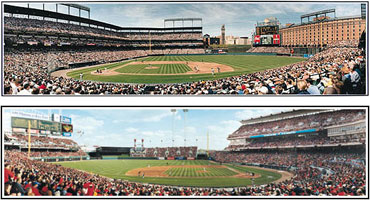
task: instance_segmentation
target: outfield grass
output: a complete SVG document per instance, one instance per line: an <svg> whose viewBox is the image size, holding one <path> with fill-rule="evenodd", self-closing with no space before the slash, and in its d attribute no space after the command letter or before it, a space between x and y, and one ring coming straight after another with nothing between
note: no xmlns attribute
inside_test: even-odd
<svg viewBox="0 0 370 200"><path fill-rule="evenodd" d="M145 74L176 74L185 73L192 70L185 64L150 64L152 65L146 64L137 64L135 65L128 65L124 67L115 70L116 72L123 73ZM148 69L148 67L158 67L155 69Z"/></svg>
<svg viewBox="0 0 370 200"><path fill-rule="evenodd" d="M84 73L84 80L90 80L106 82L140 83L177 83L190 82L202 80L211 80L244 74L247 74L259 71L263 71L269 69L276 68L305 60L304 58L289 57L267 56L243 55L195 55L193 56L156 56L139 59L145 61L180 61L211 62L228 65L234 68L233 72L216 73L213 77L211 73L207 74L175 75L177 76L169 75L152 75L154 76L149 75L143 76L139 74L137 75L125 75L123 74L108 76L93 75L89 72L105 68L109 69L122 65L132 61L127 61L119 63L111 64L79 70L77 69L66 74L69 76L78 79L80 73ZM159 70L158 73L163 73L165 72ZM122 70L127 67L123 67Z"/></svg>
<svg viewBox="0 0 370 200"><path fill-rule="evenodd" d="M199 176L195 178L193 178L196 174L194 170L187 170L180 172L179 170L177 175L181 174L184 178L175 177L145 177L145 178L133 176L126 176L125 173L133 169L147 167L148 165L153 166L167 166L167 163L172 166L193 165L216 165L215 163L201 160L188 161L168 160L92 160L90 161L62 162L56 163L67 167L74 168L112 178L137 182L161 184L166 185L190 186L209 187L230 187L251 185L251 179L232 177L217 177L221 174L228 174L231 176L236 173L228 169L224 170L207 168L207 176L203 178ZM244 167L239 168L235 166L228 166L242 172L246 170L263 175L261 177L255 179L255 184L265 184L278 179L282 176L276 173L263 170L251 169ZM173 170L180 169L175 167ZM198 169L203 170L202 168Z"/></svg>

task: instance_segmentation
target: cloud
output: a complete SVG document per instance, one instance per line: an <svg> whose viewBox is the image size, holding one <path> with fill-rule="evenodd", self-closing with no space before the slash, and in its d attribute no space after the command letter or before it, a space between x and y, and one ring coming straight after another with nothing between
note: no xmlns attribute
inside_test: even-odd
<svg viewBox="0 0 370 200"><path fill-rule="evenodd" d="M228 146L229 141L227 139L228 135L230 134L238 128L241 126L240 122L235 120L223 120L225 121L221 121L218 125L207 126L208 132L209 132L210 144L210 149L219 150L221 150Z"/></svg>
<svg viewBox="0 0 370 200"><path fill-rule="evenodd" d="M97 131L100 128L104 126L104 122L103 120L99 120L93 117L87 116L89 117L76 115L71 115L72 121L74 126L74 130L80 130L85 132L85 134L93 133Z"/></svg>
<svg viewBox="0 0 370 200"><path fill-rule="evenodd" d="M235 117L239 120L246 120L252 118L256 118L261 116L270 115L268 114L278 113L283 111L287 111L291 109L274 109L270 108L268 109L250 109L246 110L238 111L235 113Z"/></svg>
<svg viewBox="0 0 370 200"><path fill-rule="evenodd" d="M2 126L4 131L11 131L11 114L12 113L3 111L2 120Z"/></svg>
<svg viewBox="0 0 370 200"><path fill-rule="evenodd" d="M127 128L126 127L125 132L131 133L135 133L139 131L138 129L130 127L131 128Z"/></svg>
<svg viewBox="0 0 370 200"><path fill-rule="evenodd" d="M139 111L135 112L124 111L127 113L127 117L120 117L120 119L117 119L113 120L113 123L117 123L115 124L122 123L129 123L148 122L158 122L164 119L164 118L172 116L172 113L168 110L148 110L144 111ZM175 115L175 120L176 118L178 120L182 118L178 116L178 112L176 112Z"/></svg>

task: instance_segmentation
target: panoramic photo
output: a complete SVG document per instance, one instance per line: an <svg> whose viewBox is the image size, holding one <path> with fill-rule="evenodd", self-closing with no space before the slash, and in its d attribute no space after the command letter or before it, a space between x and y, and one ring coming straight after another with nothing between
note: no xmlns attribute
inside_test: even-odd
<svg viewBox="0 0 370 200"><path fill-rule="evenodd" d="M103 197L124 196L234 196L271 197L304 196L309 198L326 197L367 197L367 150L368 107L314 107L300 108L278 107L250 108L246 107L206 108L193 107L155 108L91 107L93 108L2 107L2 130L3 154L2 161L4 177L3 193L4 197L20 196L24 197L33 196L73 197L96 196Z"/></svg>
<svg viewBox="0 0 370 200"><path fill-rule="evenodd" d="M126 3L122 2L106 3L79 2L43 3L24 2L20 3L2 2L3 51L3 86L2 95L173 95L311 95L366 95L367 78L366 73L366 46L367 10L368 2L317 2L313 3L299 2L280 3L276 2L240 2L236 3L188 2L148 2Z"/></svg>

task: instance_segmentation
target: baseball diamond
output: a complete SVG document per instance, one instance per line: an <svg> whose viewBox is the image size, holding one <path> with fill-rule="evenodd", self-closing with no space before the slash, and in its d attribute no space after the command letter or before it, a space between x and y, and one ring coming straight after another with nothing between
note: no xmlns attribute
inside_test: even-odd
<svg viewBox="0 0 370 200"><path fill-rule="evenodd" d="M78 79L82 72L84 80L88 80L108 82L145 83L180 83L204 80L209 80L223 78L256 72L280 67L305 60L305 58L268 56L244 55L186 55L184 56L154 56L117 63L98 66L94 66L81 69L72 69L59 71L52 73L52 76L61 76L74 78ZM97 73L96 70L102 70L102 73ZM214 72L212 75L212 68Z"/></svg>
<svg viewBox="0 0 370 200"><path fill-rule="evenodd" d="M227 164L220 165L216 162L199 160L190 161L190 160L179 161L163 160L102 160L98 161L86 161L60 162L56 163L69 168L74 168L90 172L111 178L138 182L168 185L172 185L196 187L232 187L250 185L252 184L251 179L255 178L255 184L265 184L271 182L280 182L290 178L292 174L288 172L275 170L237 165ZM250 174L254 172L254 176Z"/></svg>

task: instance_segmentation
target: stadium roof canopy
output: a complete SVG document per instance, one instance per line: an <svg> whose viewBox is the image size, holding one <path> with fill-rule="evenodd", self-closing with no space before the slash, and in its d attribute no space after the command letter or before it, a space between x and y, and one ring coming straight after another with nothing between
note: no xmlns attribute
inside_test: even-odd
<svg viewBox="0 0 370 200"><path fill-rule="evenodd" d="M287 118L291 118L296 117L307 115L322 112L328 112L333 110L315 109L300 109L298 110L294 110L273 114L262 116L255 118L251 118L246 120L242 120L241 123L244 125L254 124L259 123L275 121Z"/></svg>
<svg viewBox="0 0 370 200"><path fill-rule="evenodd" d="M324 21L316 21L302 22L299 24L294 24L287 26L282 26L281 25L280 30L283 29L290 28L294 27L307 25L312 24L326 22L342 20L346 20L353 19L361 18L361 15L358 15L354 16L348 16L332 18L323 20Z"/></svg>
<svg viewBox="0 0 370 200"><path fill-rule="evenodd" d="M90 11L90 7L89 9L88 7L77 4L62 3L60 4L63 5L79 9L87 11Z"/></svg>
<svg viewBox="0 0 370 200"><path fill-rule="evenodd" d="M19 14L27 15L31 15L50 18L65 20L84 23L87 24L103 27L112 29L117 30L121 29L121 27L103 22L98 21L71 15L44 10L37 9L33 8L28 8L9 5L5 4L4 7L4 12L6 13Z"/></svg>
<svg viewBox="0 0 370 200"><path fill-rule="evenodd" d="M202 18L173 18L171 19L166 19L164 20L165 22L170 21L202 21Z"/></svg>
<svg viewBox="0 0 370 200"><path fill-rule="evenodd" d="M335 13L335 9L326 9L328 10L324 10L311 13L303 15L301 15L301 18L311 17L312 16L316 16L329 13Z"/></svg>
<svg viewBox="0 0 370 200"><path fill-rule="evenodd" d="M71 21L81 23L93 25L106 28L112 29L118 31L129 31L133 30L140 31L147 31L151 30L162 31L171 30L198 29L202 29L202 27L171 27L167 28L145 27L122 27L107 23L82 17L65 14L52 11L43 10L32 8L21 7L10 5L4 4L4 13L18 14L27 15L37 16L56 19Z"/></svg>

